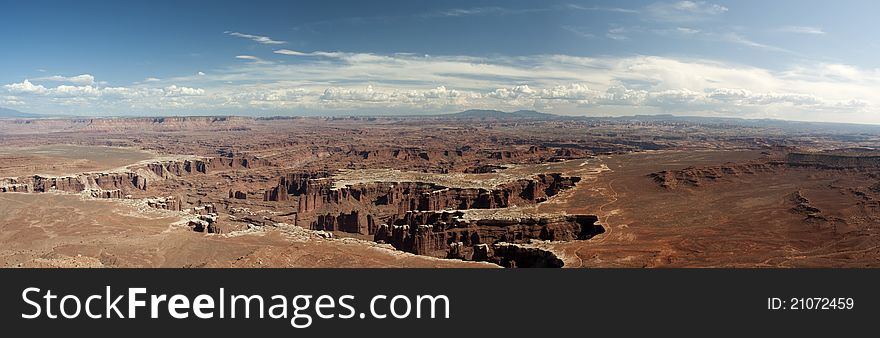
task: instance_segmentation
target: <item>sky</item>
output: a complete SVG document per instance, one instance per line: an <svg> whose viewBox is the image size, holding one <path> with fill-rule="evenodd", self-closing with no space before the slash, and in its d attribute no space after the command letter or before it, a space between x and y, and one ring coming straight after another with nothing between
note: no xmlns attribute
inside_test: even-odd
<svg viewBox="0 0 880 338"><path fill-rule="evenodd" d="M531 109L564 115L611 116L642 114L667 114L867 123L880 123L880 22L878 1L285 1L24 1L0 0L0 106L32 113L87 116L242 115L410 115L454 112L473 108L506 110Z"/></svg>

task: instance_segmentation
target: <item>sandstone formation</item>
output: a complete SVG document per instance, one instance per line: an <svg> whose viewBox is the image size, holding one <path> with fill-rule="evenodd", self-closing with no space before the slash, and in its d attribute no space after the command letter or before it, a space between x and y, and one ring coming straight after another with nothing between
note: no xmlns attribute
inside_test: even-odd
<svg viewBox="0 0 880 338"><path fill-rule="evenodd" d="M580 215L526 216L503 219L465 219L463 212L410 211L392 224L381 224L375 233L374 241L388 243L401 250L418 254L441 257L450 255L450 250L454 251L456 255L466 259L475 255L479 256L473 248L482 244L493 244L502 242L515 243L528 243L532 240L559 241L587 240L606 231L599 223L595 215ZM481 255L493 255L490 251Z"/></svg>
<svg viewBox="0 0 880 338"><path fill-rule="evenodd" d="M146 199L146 203L151 207L158 209L176 211L181 211L182 207L179 199L172 196L163 197L151 198Z"/></svg>
<svg viewBox="0 0 880 338"><path fill-rule="evenodd" d="M310 229L350 232L364 234L373 234L378 224L383 221L387 223L405 215L409 211L427 211L507 208L512 205L521 205L539 203L565 189L573 187L580 179L576 177L565 177L560 174L544 174L498 186L491 190L470 188L451 188L423 182L374 182L335 188L327 172L290 174L281 178L278 185L266 192L264 200L269 201L286 201L293 197L297 199L297 223L308 224Z"/></svg>
<svg viewBox="0 0 880 338"><path fill-rule="evenodd" d="M210 171L257 168L272 165L269 161L253 157L249 158L233 157L229 158L218 157L208 158L177 161L165 161L146 164L146 168L159 177L166 178L176 176L183 176L193 174L206 174Z"/></svg>
<svg viewBox="0 0 880 338"><path fill-rule="evenodd" d="M550 251L525 245L501 242L492 245L494 254L490 261L505 267L512 268L520 267L527 268L560 268L564 266L564 262Z"/></svg>
<svg viewBox="0 0 880 338"><path fill-rule="evenodd" d="M753 175L761 173L768 173L772 172L780 167L783 163L770 161L770 162L745 163L741 164L732 163L727 165L706 167L689 167L681 170L661 171L649 175L654 181L662 187L668 189L674 189L680 187L698 187L709 183L723 181L729 181L734 178L744 175Z"/></svg>
<svg viewBox="0 0 880 338"><path fill-rule="evenodd" d="M849 152L845 151L835 151L822 153L814 152L809 153L803 152L791 152L786 157L786 163L792 166L806 166L827 169L875 170L876 171L880 170L880 152L872 151Z"/></svg>

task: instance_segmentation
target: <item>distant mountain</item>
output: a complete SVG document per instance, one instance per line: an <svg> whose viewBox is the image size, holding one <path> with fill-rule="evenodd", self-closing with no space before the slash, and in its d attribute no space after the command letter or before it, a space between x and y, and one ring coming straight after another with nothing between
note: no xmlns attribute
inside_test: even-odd
<svg viewBox="0 0 880 338"><path fill-rule="evenodd" d="M4 108L0 107L0 118L30 118L43 117L40 115L36 114L24 113L16 110Z"/></svg>
<svg viewBox="0 0 880 338"><path fill-rule="evenodd" d="M557 115L530 110L522 110L511 112L506 112L495 110L486 110L473 109L451 114L440 115L441 117L445 117L461 119L553 119L560 116Z"/></svg>
<svg viewBox="0 0 880 338"><path fill-rule="evenodd" d="M767 119L748 119L732 117L692 116L666 114L604 117L600 116L567 116L544 113L531 110L521 110L513 112L506 112L495 110L480 110L474 109L452 114L434 115L443 118L467 119L506 120L524 119L539 120L599 121L615 123L640 122L663 122L684 123L717 127L733 127L772 128L787 132L805 132L809 133L824 132L835 134L841 133L848 134L853 133L880 134L880 125L825 122L813 122Z"/></svg>

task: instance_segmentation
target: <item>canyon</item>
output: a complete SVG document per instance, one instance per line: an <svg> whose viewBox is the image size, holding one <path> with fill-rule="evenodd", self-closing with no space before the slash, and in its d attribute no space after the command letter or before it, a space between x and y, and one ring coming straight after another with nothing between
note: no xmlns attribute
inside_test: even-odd
<svg viewBox="0 0 880 338"><path fill-rule="evenodd" d="M876 266L880 260L880 236L874 226L880 217L880 133L768 128L700 120L566 118L541 116L509 118L496 114L484 116L380 117L188 117L60 119L0 119L0 195L3 199L1 262L8 266L358 267L645 267Z"/></svg>

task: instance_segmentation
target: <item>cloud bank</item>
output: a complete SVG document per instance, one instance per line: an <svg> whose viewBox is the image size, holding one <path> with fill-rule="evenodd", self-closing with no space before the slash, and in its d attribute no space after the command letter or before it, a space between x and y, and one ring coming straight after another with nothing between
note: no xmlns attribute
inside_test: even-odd
<svg viewBox="0 0 880 338"><path fill-rule="evenodd" d="M471 108L514 109L537 109L566 115L607 115L664 113L814 120L880 122L875 112L880 84L880 70L859 68L848 65L825 63L802 64L779 71L710 60L649 56L609 57L595 58L563 55L503 56L489 58L468 56L422 56L410 54L385 55L365 53L313 51L307 52L279 49L271 62L255 57L239 57L247 62L205 73L146 82L128 87L101 86L92 80L80 85L54 84L55 80L26 79L0 87L0 96L15 97L14 101L37 107L59 105L79 114L146 112L216 112L278 114L305 112L384 113L420 113L447 112Z"/></svg>

